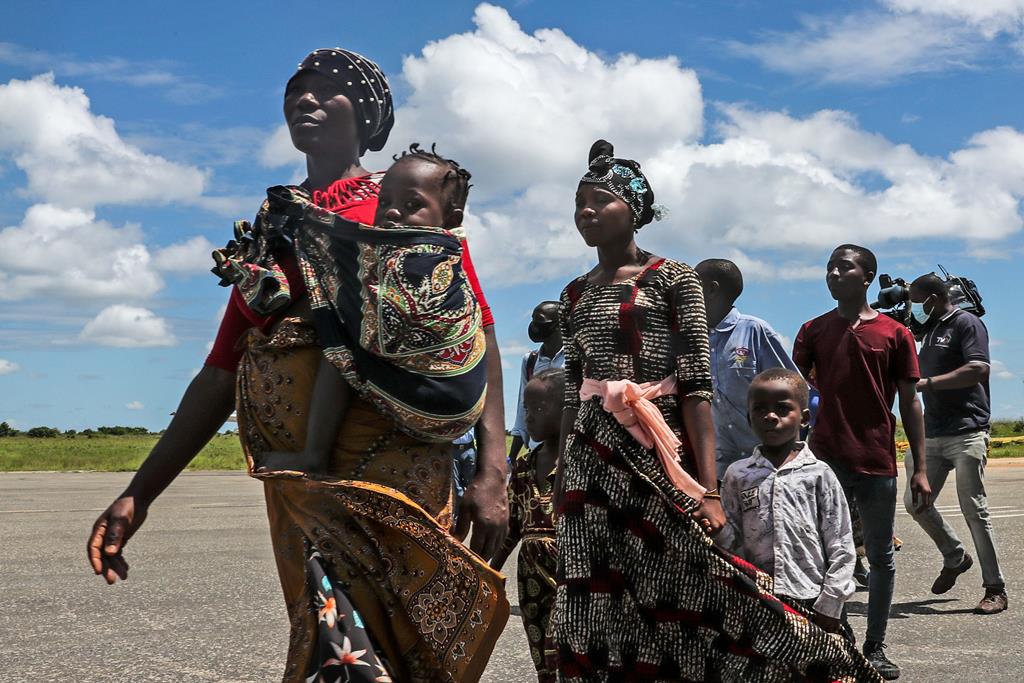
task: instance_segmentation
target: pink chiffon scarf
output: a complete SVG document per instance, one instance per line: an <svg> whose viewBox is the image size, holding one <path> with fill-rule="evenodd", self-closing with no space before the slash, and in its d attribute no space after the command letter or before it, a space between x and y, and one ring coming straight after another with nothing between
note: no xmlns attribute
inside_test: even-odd
<svg viewBox="0 0 1024 683"><path fill-rule="evenodd" d="M587 401L596 396L601 398L604 410L613 414L617 421L646 449L654 449L667 477L676 488L698 502L702 501L706 489L683 469L679 461L678 450L682 443L669 426L658 408L651 402L656 398L677 393L677 382L675 376L671 375L660 381L638 384L629 380L597 380L585 378L579 392L581 400Z"/></svg>

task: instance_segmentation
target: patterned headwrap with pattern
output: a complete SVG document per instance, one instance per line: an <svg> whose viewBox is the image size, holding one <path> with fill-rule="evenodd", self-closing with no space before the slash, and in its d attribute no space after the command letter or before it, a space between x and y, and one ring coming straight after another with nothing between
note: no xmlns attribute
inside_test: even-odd
<svg viewBox="0 0 1024 683"><path fill-rule="evenodd" d="M300 63L292 79L306 71L314 71L337 83L354 108L360 139L360 156L368 150L377 151L382 149L394 124L394 107L390 88L385 75L376 63L361 54L335 47L314 50Z"/></svg>
<svg viewBox="0 0 1024 683"><path fill-rule="evenodd" d="M664 207L654 203L654 194L649 182L641 170L639 163L633 160L615 157L613 145L605 140L598 140L591 146L589 168L579 182L586 183L600 184L618 197L628 205L634 218L634 226L637 230L654 220L660 220L666 212Z"/></svg>

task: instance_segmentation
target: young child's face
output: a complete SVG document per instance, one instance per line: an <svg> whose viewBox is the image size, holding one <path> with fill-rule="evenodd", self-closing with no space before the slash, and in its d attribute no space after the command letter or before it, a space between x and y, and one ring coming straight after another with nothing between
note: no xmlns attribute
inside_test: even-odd
<svg viewBox="0 0 1024 683"><path fill-rule="evenodd" d="M780 380L770 380L752 384L748 393L748 418L755 433L763 444L770 446L779 446L799 438L801 426L810 420L809 410L801 408L797 395L797 391L791 382Z"/></svg>
<svg viewBox="0 0 1024 683"><path fill-rule="evenodd" d="M448 171L442 167L429 161L412 159L396 163L387 172L381 182L374 224L378 226L393 227L404 225L426 227L431 226L450 227L450 212L445 210L447 202L443 189L443 179Z"/></svg>
<svg viewBox="0 0 1024 683"><path fill-rule="evenodd" d="M535 441L542 442L553 438L559 435L563 397L555 387L544 381L533 379L525 387L523 400L525 416L525 425L530 438Z"/></svg>

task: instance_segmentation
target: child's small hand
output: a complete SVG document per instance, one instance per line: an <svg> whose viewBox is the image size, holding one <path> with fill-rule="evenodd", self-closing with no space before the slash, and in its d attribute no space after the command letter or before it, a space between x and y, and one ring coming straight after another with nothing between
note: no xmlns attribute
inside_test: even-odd
<svg viewBox="0 0 1024 683"><path fill-rule="evenodd" d="M819 627L829 633L839 633L841 629L841 621L837 618L828 616L814 611L812 614L812 621Z"/></svg>
<svg viewBox="0 0 1024 683"><path fill-rule="evenodd" d="M284 452L264 452L254 458L255 468L257 472L265 473L283 470L289 470L296 469L294 462L296 454Z"/></svg>
<svg viewBox="0 0 1024 683"><path fill-rule="evenodd" d="M266 473L282 471L295 471L307 473L319 473L322 468L319 460L303 452L288 452L268 451L254 457L255 470L259 473Z"/></svg>

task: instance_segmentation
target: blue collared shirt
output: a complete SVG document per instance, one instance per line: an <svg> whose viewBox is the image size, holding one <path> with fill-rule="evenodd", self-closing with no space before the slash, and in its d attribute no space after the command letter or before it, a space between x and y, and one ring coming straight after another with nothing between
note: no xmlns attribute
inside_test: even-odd
<svg viewBox="0 0 1024 683"><path fill-rule="evenodd" d="M525 411L523 401L525 388L528 381L527 377L529 361L532 352L528 352L522 359L520 383L518 397L516 417L514 425L510 432L514 436L519 436L531 451L540 443L529 439L525 424ZM537 350L537 359L534 366L532 376L537 376L541 371L551 368L563 368L565 363L564 348L560 348L551 358L543 354L543 346L539 346Z"/></svg>
<svg viewBox="0 0 1024 683"><path fill-rule="evenodd" d="M474 444L474 430L471 429L467 432L461 436L455 439L452 443L459 446Z"/></svg>
<svg viewBox="0 0 1024 683"><path fill-rule="evenodd" d="M739 459L750 456L759 442L749 424L747 417L747 395L749 386L754 376L772 367L784 367L797 371L779 336L768 323L758 318L740 313L734 306L717 326L709 331L714 392L713 413L716 435L716 455L718 479L722 479L728 466Z"/></svg>

